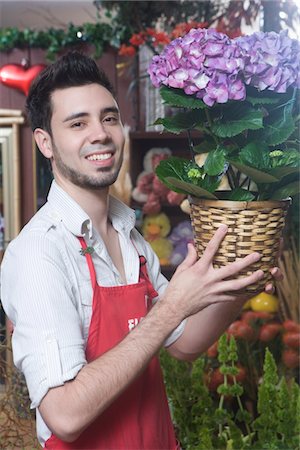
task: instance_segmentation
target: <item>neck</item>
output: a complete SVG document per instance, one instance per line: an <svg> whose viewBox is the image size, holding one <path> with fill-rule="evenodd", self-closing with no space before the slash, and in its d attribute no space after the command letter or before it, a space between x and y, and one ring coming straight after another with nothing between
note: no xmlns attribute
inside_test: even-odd
<svg viewBox="0 0 300 450"><path fill-rule="evenodd" d="M89 189L78 186L61 179L57 179L55 176L56 183L75 200L84 211L85 211L92 221L94 228L102 235L107 233L108 221L108 215L109 199L108 201L109 188Z"/></svg>

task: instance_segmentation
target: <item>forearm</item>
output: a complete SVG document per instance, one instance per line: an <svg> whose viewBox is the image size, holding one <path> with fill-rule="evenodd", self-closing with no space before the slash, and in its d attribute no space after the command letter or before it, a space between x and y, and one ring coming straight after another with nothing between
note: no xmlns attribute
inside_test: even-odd
<svg viewBox="0 0 300 450"><path fill-rule="evenodd" d="M75 379L59 387L50 389L42 401L39 408L44 420L53 433L63 440L71 442L77 438L85 428L111 404L144 369L151 359L158 351L167 337L180 321L177 314L164 302L158 302L136 328L131 331L118 345L92 362L83 367Z"/></svg>
<svg viewBox="0 0 300 450"><path fill-rule="evenodd" d="M241 310L241 309L246 300L237 300L234 302L225 302L213 304L210 305L196 314L187 319L186 325L183 333L177 341L168 348L169 353L177 359L188 360L192 361L209 348L213 344L235 319Z"/></svg>

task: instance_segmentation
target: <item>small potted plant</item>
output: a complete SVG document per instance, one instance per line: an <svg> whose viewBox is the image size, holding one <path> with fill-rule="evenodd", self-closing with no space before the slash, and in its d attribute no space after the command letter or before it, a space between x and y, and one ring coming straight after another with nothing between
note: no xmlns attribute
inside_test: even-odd
<svg viewBox="0 0 300 450"><path fill-rule="evenodd" d="M290 38L286 32L257 33L232 39L224 34L211 29L193 29L183 37L175 39L158 55L154 56L148 71L153 84L159 88L163 101L172 108L170 116L157 119L155 123L163 125L165 130L175 133L187 132L190 155L186 158L172 157L160 163L156 170L158 177L172 190L189 196L196 245L200 256L209 240L220 223L227 223L229 230L215 259L216 267L256 250L262 253L262 258L255 269L262 268L267 276L256 285L249 288L252 294L259 292L270 278L269 269L274 263L278 252L279 240L290 198L299 192L299 171L300 161L298 129L299 118L300 56L300 43Z"/></svg>

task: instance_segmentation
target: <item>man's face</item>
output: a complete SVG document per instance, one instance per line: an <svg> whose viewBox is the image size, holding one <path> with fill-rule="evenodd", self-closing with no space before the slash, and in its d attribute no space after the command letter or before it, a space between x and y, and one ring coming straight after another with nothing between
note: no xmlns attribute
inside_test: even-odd
<svg viewBox="0 0 300 450"><path fill-rule="evenodd" d="M124 142L124 133L117 104L110 92L102 86L95 84L56 90L52 95L52 114L51 123L52 137L51 142L52 158L52 166L54 175L58 180L89 189L96 189L108 187L116 180L122 163Z"/></svg>

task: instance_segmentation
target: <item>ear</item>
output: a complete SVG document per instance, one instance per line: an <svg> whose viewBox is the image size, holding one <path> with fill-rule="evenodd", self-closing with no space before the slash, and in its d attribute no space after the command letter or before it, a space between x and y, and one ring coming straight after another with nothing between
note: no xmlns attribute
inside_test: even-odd
<svg viewBox="0 0 300 450"><path fill-rule="evenodd" d="M36 128L38 129L35 129L33 134L37 145L39 149L44 156L49 159L51 159L53 155L52 145L52 141L51 137L48 132L40 128Z"/></svg>

